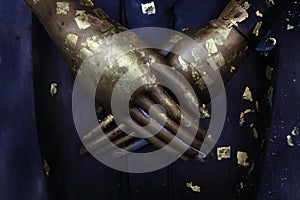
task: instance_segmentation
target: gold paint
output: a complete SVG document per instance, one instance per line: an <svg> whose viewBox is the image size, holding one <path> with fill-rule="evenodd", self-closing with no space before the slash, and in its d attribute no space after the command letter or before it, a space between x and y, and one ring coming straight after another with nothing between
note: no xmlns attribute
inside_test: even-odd
<svg viewBox="0 0 300 200"><path fill-rule="evenodd" d="M141 3L141 7L142 11L143 14L152 15L156 13L156 10L154 1L151 1L153 2L142 4L144 3Z"/></svg>
<svg viewBox="0 0 300 200"><path fill-rule="evenodd" d="M83 6L91 7L95 5L94 4L91 0L79 0L79 4Z"/></svg>
<svg viewBox="0 0 300 200"><path fill-rule="evenodd" d="M294 127L293 131L292 129L291 135L296 136L300 135L299 134L299 128L295 127Z"/></svg>
<svg viewBox="0 0 300 200"><path fill-rule="evenodd" d="M207 50L209 54L213 54L218 52L217 46L216 45L214 41L214 39L210 39L208 40L207 40L205 45Z"/></svg>
<svg viewBox="0 0 300 200"><path fill-rule="evenodd" d="M268 65L266 68L266 70L265 75L267 79L271 80L273 71L275 69L272 68Z"/></svg>
<svg viewBox="0 0 300 200"><path fill-rule="evenodd" d="M275 38L271 37L267 39L269 40L267 41L271 41L273 45L276 45L277 41Z"/></svg>
<svg viewBox="0 0 300 200"><path fill-rule="evenodd" d="M75 20L79 29L86 29L90 27L91 25L90 23L85 20L85 12L87 11L82 10L78 10L76 11Z"/></svg>
<svg viewBox="0 0 300 200"><path fill-rule="evenodd" d="M237 154L238 165L240 165L244 167L248 167L250 164L248 160L249 157L248 156L246 152L244 152L238 151Z"/></svg>
<svg viewBox="0 0 300 200"><path fill-rule="evenodd" d="M232 66L230 68L230 72L232 73L236 71L236 67Z"/></svg>
<svg viewBox="0 0 300 200"><path fill-rule="evenodd" d="M79 53L79 58L81 58L83 60L92 55L93 53L93 52L84 47L84 48L81 49Z"/></svg>
<svg viewBox="0 0 300 200"><path fill-rule="evenodd" d="M296 27L295 26L288 24L287 25L286 30L292 30Z"/></svg>
<svg viewBox="0 0 300 200"><path fill-rule="evenodd" d="M50 167L47 162L46 159L43 159L43 168L46 175L47 176L49 176L50 172Z"/></svg>
<svg viewBox="0 0 300 200"><path fill-rule="evenodd" d="M210 114L208 109L207 109L205 104L202 104L202 107L201 105L199 110L200 112L200 118L203 119L210 118L211 115Z"/></svg>
<svg viewBox="0 0 300 200"><path fill-rule="evenodd" d="M33 4L35 4L39 2L41 0L33 0Z"/></svg>
<svg viewBox="0 0 300 200"><path fill-rule="evenodd" d="M255 13L257 17L261 17L262 19L263 15L258 9Z"/></svg>
<svg viewBox="0 0 300 200"><path fill-rule="evenodd" d="M56 83L52 83L50 86L50 92L51 96L55 96L58 91L57 86L59 85Z"/></svg>
<svg viewBox="0 0 300 200"><path fill-rule="evenodd" d="M272 105L273 101L273 93L274 89L271 85L270 87L267 94L267 100L268 100L271 107L272 107L273 103Z"/></svg>
<svg viewBox="0 0 300 200"><path fill-rule="evenodd" d="M190 182L187 182L186 185L189 189L190 187L192 191L197 192L201 192L201 190L200 186L195 185L194 186L192 182L188 183Z"/></svg>
<svg viewBox="0 0 300 200"><path fill-rule="evenodd" d="M287 142L289 146L293 147L294 146L292 137L290 136L292 135L289 135L285 138L287 138Z"/></svg>
<svg viewBox="0 0 300 200"><path fill-rule="evenodd" d="M217 158L219 161L223 159L230 159L231 157L231 147L229 146L227 147L218 147L217 150Z"/></svg>
<svg viewBox="0 0 300 200"><path fill-rule="evenodd" d="M251 101L253 101L252 94L252 93L249 87L246 87L244 92L243 95L243 99L246 100L253 102Z"/></svg>
<svg viewBox="0 0 300 200"><path fill-rule="evenodd" d="M56 11L57 15L67 15L69 11L70 7L69 3L67 2L56 2Z"/></svg>
<svg viewBox="0 0 300 200"><path fill-rule="evenodd" d="M256 25L253 30L252 34L253 34L257 37L259 34L260 28L261 30L262 24L264 22L260 21L256 23Z"/></svg>
<svg viewBox="0 0 300 200"><path fill-rule="evenodd" d="M68 34L65 40L65 45L69 48L75 48L77 44L78 39L78 35L74 34Z"/></svg>

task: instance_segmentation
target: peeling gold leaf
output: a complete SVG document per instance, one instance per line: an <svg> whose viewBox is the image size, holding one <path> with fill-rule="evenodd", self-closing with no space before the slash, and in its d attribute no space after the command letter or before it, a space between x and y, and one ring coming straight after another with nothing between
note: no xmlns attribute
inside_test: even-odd
<svg viewBox="0 0 300 200"><path fill-rule="evenodd" d="M187 187L192 189L192 191L197 192L201 192L201 190L200 186L194 185L194 187L192 182L188 183L187 181L186 185Z"/></svg>
<svg viewBox="0 0 300 200"><path fill-rule="evenodd" d="M243 94L243 99L246 100L253 102L252 93L249 87L246 87Z"/></svg>
<svg viewBox="0 0 300 200"><path fill-rule="evenodd" d="M151 1L153 2L142 4L144 3L141 3L141 7L143 15L144 14L151 15L156 14L156 9L154 1Z"/></svg>
<svg viewBox="0 0 300 200"><path fill-rule="evenodd" d="M244 167L248 167L250 164L248 160L249 157L248 156L246 152L244 152L238 151L237 154L238 165L240 165Z"/></svg>
<svg viewBox="0 0 300 200"><path fill-rule="evenodd" d="M90 27L91 25L90 23L85 20L85 12L87 11L83 10L77 10L76 13L75 20L79 29L86 29Z"/></svg>
<svg viewBox="0 0 300 200"><path fill-rule="evenodd" d="M231 147L229 146L227 147L218 147L217 150L217 158L218 160L227 159L231 158Z"/></svg>

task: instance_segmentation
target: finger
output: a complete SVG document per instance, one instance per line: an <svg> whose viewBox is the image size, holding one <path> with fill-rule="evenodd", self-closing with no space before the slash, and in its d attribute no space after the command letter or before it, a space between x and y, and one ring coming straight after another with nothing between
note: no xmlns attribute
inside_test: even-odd
<svg viewBox="0 0 300 200"><path fill-rule="evenodd" d="M93 129L87 134L82 137L82 140L86 143L92 139L100 134L102 130L104 130L111 126L111 125L114 121L114 117L111 115L109 115L105 117L98 126Z"/></svg>
<svg viewBox="0 0 300 200"><path fill-rule="evenodd" d="M176 137L165 129L163 127L155 136L160 139L167 143L171 142L172 140L172 147L180 151L180 152L184 152L191 157L194 157L199 154L201 154L203 153L199 151L192 147L191 147L185 143L177 137ZM135 119L140 125L144 126L148 125L149 130L144 130L150 132L150 134L156 132L158 127L153 124L155 123L151 123L151 119L145 116L140 110L136 108L132 108L130 111L131 114L134 120Z"/></svg>

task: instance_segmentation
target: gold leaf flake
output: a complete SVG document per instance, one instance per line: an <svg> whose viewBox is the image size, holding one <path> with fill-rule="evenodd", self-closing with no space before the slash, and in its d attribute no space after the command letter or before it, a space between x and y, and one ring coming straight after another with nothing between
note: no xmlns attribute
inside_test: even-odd
<svg viewBox="0 0 300 200"><path fill-rule="evenodd" d="M255 102L256 110L258 113L259 111L259 102L257 101Z"/></svg>
<svg viewBox="0 0 300 200"><path fill-rule="evenodd" d="M192 191L197 192L201 192L201 190L200 186L195 185L194 186L192 182L189 183L188 181L186 184L187 187L192 189Z"/></svg>
<svg viewBox="0 0 300 200"><path fill-rule="evenodd" d="M203 119L210 118L211 115L210 114L208 110L209 109L207 109L205 104L202 104L202 106L200 106L200 118Z"/></svg>
<svg viewBox="0 0 300 200"><path fill-rule="evenodd" d="M257 37L259 34L259 32L262 26L263 22L261 21L260 21L256 23L256 25L253 30L252 34L253 34Z"/></svg>
<svg viewBox="0 0 300 200"><path fill-rule="evenodd" d="M250 164L248 160L249 157L248 156L246 152L244 152L238 151L237 154L238 165L245 166L243 167L248 167Z"/></svg>
<svg viewBox="0 0 300 200"><path fill-rule="evenodd" d="M277 41L275 38L271 37L267 39L268 41L272 42L273 45L276 45Z"/></svg>
<svg viewBox="0 0 300 200"><path fill-rule="evenodd" d="M49 176L50 172L50 167L47 162L46 159L43 159L43 168L46 175L47 176Z"/></svg>
<svg viewBox="0 0 300 200"><path fill-rule="evenodd" d="M230 72L232 73L236 71L236 67L232 66L230 68Z"/></svg>
<svg viewBox="0 0 300 200"><path fill-rule="evenodd" d="M33 0L33 4L35 4L39 2L41 0Z"/></svg>
<svg viewBox="0 0 300 200"><path fill-rule="evenodd" d="M229 146L227 147L218 147L217 150L217 158L218 160L227 159L231 158L231 147Z"/></svg>
<svg viewBox="0 0 300 200"><path fill-rule="evenodd" d="M271 107L272 107L273 97L273 91L274 89L271 85L270 87L267 94L267 100L268 100Z"/></svg>
<svg viewBox="0 0 300 200"><path fill-rule="evenodd" d="M291 135L296 136L300 135L299 134L299 128L295 127L294 127L293 131L292 129Z"/></svg>
<svg viewBox="0 0 300 200"><path fill-rule="evenodd" d="M91 0L79 0L79 4L83 6L91 7L95 5L94 4Z"/></svg>
<svg viewBox="0 0 300 200"><path fill-rule="evenodd" d="M58 92L57 85L58 87L57 83L52 83L50 86L50 92L51 96L56 96L54 95Z"/></svg>
<svg viewBox="0 0 300 200"><path fill-rule="evenodd" d="M59 15L67 15L69 11L70 7L69 3L67 2L56 2L56 13Z"/></svg>
<svg viewBox="0 0 300 200"><path fill-rule="evenodd" d="M154 1L151 1L153 2L142 4L144 3L141 3L141 7L142 11L143 14L152 15L156 13L156 10Z"/></svg>
<svg viewBox="0 0 300 200"><path fill-rule="evenodd" d="M99 125L102 129L104 129L108 128L113 121L114 119L113 115L107 115L109 116L105 117Z"/></svg>
<svg viewBox="0 0 300 200"><path fill-rule="evenodd" d="M84 48L81 49L79 53L79 57L83 60L92 55L93 54L92 51L91 51L84 47Z"/></svg>
<svg viewBox="0 0 300 200"><path fill-rule="evenodd" d="M286 30L293 30L295 27L293 25L287 24Z"/></svg>
<svg viewBox="0 0 300 200"><path fill-rule="evenodd" d="M290 136L292 135L289 135L285 138L287 138L287 142L289 146L293 147L294 146L292 137Z"/></svg>
<svg viewBox="0 0 300 200"><path fill-rule="evenodd" d="M266 2L268 5L269 6L274 6L275 4L274 0L266 0Z"/></svg>
<svg viewBox="0 0 300 200"><path fill-rule="evenodd" d="M68 34L65 40L65 45L69 48L75 48L78 40L78 36L75 34Z"/></svg>
<svg viewBox="0 0 300 200"><path fill-rule="evenodd" d="M253 128L252 131L254 139L258 139L258 133L256 128Z"/></svg>
<svg viewBox="0 0 300 200"><path fill-rule="evenodd" d="M75 20L79 29L86 29L90 27L91 25L90 23L85 20L85 12L87 11L81 10L77 10L76 13Z"/></svg>
<svg viewBox="0 0 300 200"><path fill-rule="evenodd" d="M263 17L263 15L258 9L255 13L257 17Z"/></svg>
<svg viewBox="0 0 300 200"><path fill-rule="evenodd" d="M240 126L244 126L243 125L245 122L245 118L244 118L246 114L252 113L256 111L251 109L246 109L246 110L240 113L240 121L239 122Z"/></svg>
<svg viewBox="0 0 300 200"><path fill-rule="evenodd" d="M182 32L189 30L189 28L182 28Z"/></svg>
<svg viewBox="0 0 300 200"><path fill-rule="evenodd" d="M214 39L210 39L206 41L206 48L209 54L213 54L218 52L217 46L216 45L214 41Z"/></svg>
<svg viewBox="0 0 300 200"><path fill-rule="evenodd" d="M267 57L268 57L269 53L270 52L264 52L264 56Z"/></svg>
<svg viewBox="0 0 300 200"><path fill-rule="evenodd" d="M219 67L223 67L225 64L226 63L224 58L222 54L220 53L217 54L208 58L207 61L209 63L210 67L212 67L215 71L218 70Z"/></svg>
<svg viewBox="0 0 300 200"><path fill-rule="evenodd" d="M268 65L266 68L266 70L265 74L266 78L269 78L267 79L271 80L273 71L274 69Z"/></svg>
<svg viewBox="0 0 300 200"><path fill-rule="evenodd" d="M253 102L251 101L253 101L252 94L252 93L249 87L246 87L244 92L243 95L243 99L246 100Z"/></svg>

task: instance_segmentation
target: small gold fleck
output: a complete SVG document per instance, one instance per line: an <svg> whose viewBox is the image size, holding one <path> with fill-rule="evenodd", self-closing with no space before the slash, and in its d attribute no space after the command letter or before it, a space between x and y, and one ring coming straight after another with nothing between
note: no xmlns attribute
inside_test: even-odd
<svg viewBox="0 0 300 200"><path fill-rule="evenodd" d="M293 25L287 24L286 30L293 30L295 27Z"/></svg>
<svg viewBox="0 0 300 200"><path fill-rule="evenodd" d="M269 6L274 6L275 4L274 0L266 0L266 2L268 5Z"/></svg>
<svg viewBox="0 0 300 200"><path fill-rule="evenodd" d="M274 89L271 85L270 87L267 94L267 100L268 100L271 107L272 107L273 103L272 104L273 100L273 91Z"/></svg>
<svg viewBox="0 0 300 200"><path fill-rule="evenodd" d="M243 189L244 187L244 183L242 182L240 182L240 189Z"/></svg>
<svg viewBox="0 0 300 200"><path fill-rule="evenodd" d="M192 182L189 183L188 181L186 184L187 187L192 189L192 191L197 192L201 192L200 186L195 185L194 186Z"/></svg>
<svg viewBox="0 0 300 200"><path fill-rule="evenodd" d="M83 6L91 7L95 5L94 4L91 0L79 0L79 4Z"/></svg>
<svg viewBox="0 0 300 200"><path fill-rule="evenodd" d="M56 5L57 5L56 9L56 13L59 15L67 15L69 11L70 7L68 2L57 2Z"/></svg>
<svg viewBox="0 0 300 200"><path fill-rule="evenodd" d="M252 131L254 139L258 139L258 132L256 128L253 128Z"/></svg>
<svg viewBox="0 0 300 200"><path fill-rule="evenodd" d="M50 167L47 162L46 159L43 159L43 168L46 175L47 176L49 176L50 172Z"/></svg>
<svg viewBox="0 0 300 200"><path fill-rule="evenodd" d="M252 34L253 34L257 37L259 34L259 32L262 26L263 22L261 21L260 21L256 23L256 25L253 30Z"/></svg>
<svg viewBox="0 0 300 200"><path fill-rule="evenodd" d="M294 127L293 131L292 129L291 135L296 136L300 135L299 134L299 128L295 127Z"/></svg>
<svg viewBox="0 0 300 200"><path fill-rule="evenodd" d="M230 72L232 73L236 71L236 67L232 66L230 68Z"/></svg>
<svg viewBox="0 0 300 200"><path fill-rule="evenodd" d="M267 39L268 41L272 42L273 45L276 45L277 41L275 38L271 37Z"/></svg>
<svg viewBox="0 0 300 200"><path fill-rule="evenodd" d="M200 109L200 118L203 119L210 118L211 115L210 114L208 109L207 109L205 104L202 104L202 107L201 105L199 111Z"/></svg>
<svg viewBox="0 0 300 200"><path fill-rule="evenodd" d="M58 91L57 86L58 86L57 83L52 83L50 86L50 92L51 96L55 96Z"/></svg>
<svg viewBox="0 0 300 200"><path fill-rule="evenodd" d="M217 46L216 45L214 41L214 39L210 39L206 41L206 48L209 54L213 54L218 52Z"/></svg>
<svg viewBox="0 0 300 200"><path fill-rule="evenodd" d="M248 167L250 164L248 160L249 157L248 156L246 152L244 152L238 151L237 154L238 165L245 167Z"/></svg>
<svg viewBox="0 0 300 200"><path fill-rule="evenodd" d="M189 28L182 28L182 32L189 30Z"/></svg>
<svg viewBox="0 0 300 200"><path fill-rule="evenodd" d="M269 53L270 52L264 52L264 56L267 57L268 57Z"/></svg>
<svg viewBox="0 0 300 200"><path fill-rule="evenodd" d="M78 40L78 36L75 34L68 34L65 40L65 45L69 48L75 48Z"/></svg>
<svg viewBox="0 0 300 200"><path fill-rule="evenodd" d="M41 0L33 0L33 4L35 4L39 2Z"/></svg>
<svg viewBox="0 0 300 200"><path fill-rule="evenodd" d="M229 146L227 147L218 147L217 150L217 158L219 161L223 159L230 159L231 157L231 147Z"/></svg>
<svg viewBox="0 0 300 200"><path fill-rule="evenodd" d="M259 111L259 102L257 101L255 102L256 110L258 113Z"/></svg>
<svg viewBox="0 0 300 200"><path fill-rule="evenodd" d="M263 15L258 9L255 13L257 17L263 17Z"/></svg>
<svg viewBox="0 0 300 200"><path fill-rule="evenodd" d="M292 135L289 135L285 138L287 138L287 142L289 146L293 147L294 146L292 137L290 136Z"/></svg>
<svg viewBox="0 0 300 200"><path fill-rule="evenodd" d="M265 74L266 78L269 78L267 79L271 80L273 71L274 69L268 65L266 68L266 70Z"/></svg>
<svg viewBox="0 0 300 200"><path fill-rule="evenodd" d="M243 95L243 99L246 100L253 102L251 101L253 101L252 94L252 93L249 87L246 87L244 92Z"/></svg>

